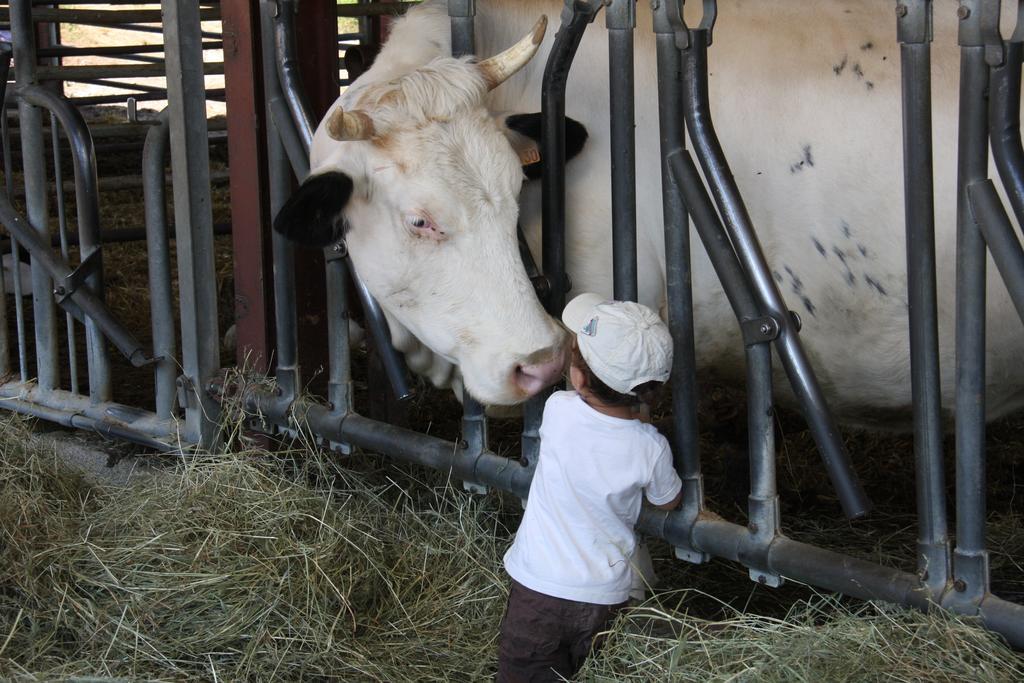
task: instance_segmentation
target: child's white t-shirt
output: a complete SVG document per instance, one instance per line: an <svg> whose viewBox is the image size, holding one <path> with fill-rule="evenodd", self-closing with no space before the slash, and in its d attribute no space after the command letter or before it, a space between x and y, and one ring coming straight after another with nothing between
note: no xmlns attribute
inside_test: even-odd
<svg viewBox="0 0 1024 683"><path fill-rule="evenodd" d="M525 513L513 544L504 557L505 568L513 579L529 588L554 597L597 604L619 604L629 597L632 574L630 562L636 547L634 526L640 513L643 493L656 506L672 502L683 486L674 469L668 441L651 424L604 415L589 407L574 390L554 393L545 404L541 433L540 459L532 481Z"/></svg>

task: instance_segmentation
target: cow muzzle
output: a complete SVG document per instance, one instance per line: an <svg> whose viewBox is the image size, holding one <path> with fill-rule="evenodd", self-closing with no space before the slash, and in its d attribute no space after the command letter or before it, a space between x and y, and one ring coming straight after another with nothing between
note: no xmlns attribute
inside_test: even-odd
<svg viewBox="0 0 1024 683"><path fill-rule="evenodd" d="M513 381L517 388L528 397L534 396L563 377L566 363L567 354L564 347L554 352L548 359L541 362L517 365L513 372Z"/></svg>

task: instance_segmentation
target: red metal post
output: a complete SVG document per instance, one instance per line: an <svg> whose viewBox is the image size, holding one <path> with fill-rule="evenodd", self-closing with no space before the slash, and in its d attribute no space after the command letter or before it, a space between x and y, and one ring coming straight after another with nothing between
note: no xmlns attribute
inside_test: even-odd
<svg viewBox="0 0 1024 683"><path fill-rule="evenodd" d="M266 128L261 60L258 0L221 0L221 11L224 51L225 92L227 107L228 143L234 257L235 317L237 336L237 361L240 367L245 362L259 372L266 372L273 349L273 316L272 273L266 151Z"/></svg>

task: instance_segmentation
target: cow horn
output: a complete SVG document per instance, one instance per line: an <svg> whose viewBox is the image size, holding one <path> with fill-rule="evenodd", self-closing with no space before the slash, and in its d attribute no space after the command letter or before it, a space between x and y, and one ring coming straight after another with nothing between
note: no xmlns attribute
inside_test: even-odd
<svg viewBox="0 0 1024 683"><path fill-rule="evenodd" d="M479 62L478 66L490 90L498 86L527 64L537 51L544 37L547 26L547 15L542 15L530 32L514 45L501 53Z"/></svg>
<svg viewBox="0 0 1024 683"><path fill-rule="evenodd" d="M345 141L366 140L373 136L375 131L373 120L366 113L357 110L347 111L338 106L331 114L327 121L327 133L333 139L339 141Z"/></svg>

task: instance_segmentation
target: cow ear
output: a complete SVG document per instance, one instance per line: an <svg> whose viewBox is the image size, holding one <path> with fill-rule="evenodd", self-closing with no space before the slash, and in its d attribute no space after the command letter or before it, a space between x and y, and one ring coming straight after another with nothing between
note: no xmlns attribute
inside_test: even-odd
<svg viewBox="0 0 1024 683"><path fill-rule="evenodd" d="M528 179L539 179L543 173L540 153L541 128L542 124L541 112L526 114L513 114L502 117L501 122L508 138L523 164L523 170ZM579 122L566 117L566 159L570 160L581 151L588 137L587 129Z"/></svg>
<svg viewBox="0 0 1024 683"><path fill-rule="evenodd" d="M353 181L348 175L334 170L308 177L282 207L274 221L273 228L288 239L304 246L322 248L337 242L343 237L343 222L342 213L353 192Z"/></svg>

